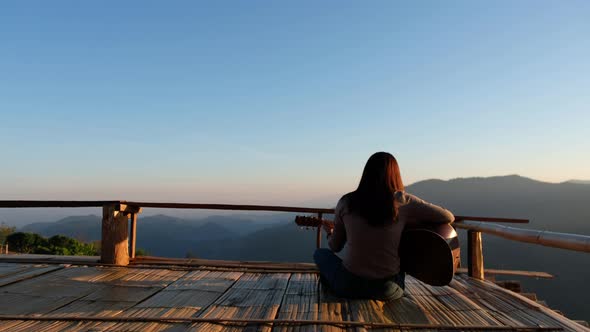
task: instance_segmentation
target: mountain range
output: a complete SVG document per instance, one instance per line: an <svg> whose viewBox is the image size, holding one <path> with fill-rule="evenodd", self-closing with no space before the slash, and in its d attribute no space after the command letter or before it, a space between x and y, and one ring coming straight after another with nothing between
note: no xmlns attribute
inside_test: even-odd
<svg viewBox="0 0 590 332"><path fill-rule="evenodd" d="M238 216L215 216L191 220L162 215L140 216L138 223L138 247L146 250L150 255L173 257L191 256L215 259L244 260L299 261L310 262L315 245L315 232L302 230L293 224L294 214L282 213L262 217L248 215ZM590 185L576 181L557 183L547 183L515 175L482 178L460 178L446 181L440 180L425 180L406 187L407 191L433 203L444 206L458 215L523 218L530 219L530 223L511 226L590 235ZM485 266L493 268L546 271L557 276L552 280L537 280L529 278L509 278L521 280L525 291L534 292L551 306L565 312L569 317L590 320L590 307L586 306L585 297L576 295L590 292L586 280L590 280L590 255L581 253L515 242L483 234ZM61 234L87 241L100 240L100 216L88 215L66 218L53 223L40 223L27 225L21 230L35 232L46 236ZM464 257L466 253L465 232L459 231Z"/></svg>

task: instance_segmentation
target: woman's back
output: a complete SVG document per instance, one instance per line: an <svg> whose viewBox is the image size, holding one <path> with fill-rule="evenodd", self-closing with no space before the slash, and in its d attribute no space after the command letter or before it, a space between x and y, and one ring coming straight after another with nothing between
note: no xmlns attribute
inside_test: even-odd
<svg viewBox="0 0 590 332"><path fill-rule="evenodd" d="M325 225L328 234L330 249L318 248L314 254L314 259L320 271L320 280L339 296L354 298L368 298L390 300L403 296L405 274L400 272L400 260L398 249L403 229L406 225L419 222L446 223L452 222L454 218L452 213L438 206L427 203L415 196L405 193L399 167L395 158L387 152L377 152L370 157L365 166L357 189L346 195L338 202L335 213L334 228ZM341 250L346 246L342 259L333 253Z"/></svg>
<svg viewBox="0 0 590 332"><path fill-rule="evenodd" d="M441 207L428 203L413 195L400 191L395 193L395 201L398 208L398 217L396 221L385 222L382 226L370 225L366 219L351 211L349 204L350 195L345 195L338 203L335 213L335 229L329 241L330 248L337 253L346 246L343 257L343 264L346 269L356 275L370 279L377 279L386 278L397 274L400 270L400 261L398 250L402 232L406 224L423 222L442 223L450 223L455 218L451 212Z"/></svg>

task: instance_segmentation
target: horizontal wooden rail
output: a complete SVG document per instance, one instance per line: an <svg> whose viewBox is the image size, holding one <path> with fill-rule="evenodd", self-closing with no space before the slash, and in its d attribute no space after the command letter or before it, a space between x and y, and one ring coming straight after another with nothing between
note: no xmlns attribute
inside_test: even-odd
<svg viewBox="0 0 590 332"><path fill-rule="evenodd" d="M492 222L511 223L529 223L528 219L503 218L491 217L487 217L467 216L455 216L455 222L463 221L467 220L472 221Z"/></svg>
<svg viewBox="0 0 590 332"><path fill-rule="evenodd" d="M123 202L123 201L79 201L63 201L47 200L49 201L41 200L0 200L0 208L63 208L94 207L102 207L106 205L117 204Z"/></svg>
<svg viewBox="0 0 590 332"><path fill-rule="evenodd" d="M334 209L328 208L293 207L287 206L249 205L227 204L180 203L158 202L144 202L117 200L101 201L58 201L28 200L0 200L0 208L43 208L54 207L58 208L79 207L102 207L107 205L118 204L137 207L148 208L188 209L232 210L253 211L265 211L286 212L334 214ZM490 217L463 216L455 216L455 221L464 221L466 220L488 222L513 223L529 223L527 219L502 218Z"/></svg>
<svg viewBox="0 0 590 332"><path fill-rule="evenodd" d="M151 202L142 202L126 201L125 204L132 206L137 206L147 208L157 208L180 209L198 209L221 210L231 210L254 211L265 211L288 212L311 213L320 213L333 214L335 209L301 207L279 206L253 205L216 204L186 203L173 203Z"/></svg>
<svg viewBox="0 0 590 332"><path fill-rule="evenodd" d="M562 233L547 231L517 228L497 224L474 221L462 221L454 224L455 228L465 229L471 231L480 232L494 235L519 242L523 242L537 244L545 246L584 252L590 252L590 236L576 234Z"/></svg>

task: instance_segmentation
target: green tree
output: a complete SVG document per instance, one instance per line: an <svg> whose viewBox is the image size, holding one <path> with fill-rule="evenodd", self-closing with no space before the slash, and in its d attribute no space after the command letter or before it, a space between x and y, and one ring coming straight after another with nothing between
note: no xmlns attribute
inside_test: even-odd
<svg viewBox="0 0 590 332"><path fill-rule="evenodd" d="M3 221L0 225L0 245L5 243L7 236L15 232L17 228L6 225Z"/></svg>
<svg viewBox="0 0 590 332"><path fill-rule="evenodd" d="M48 241L40 235L33 233L16 232L11 234L6 237L6 241L12 250L22 253L34 253L37 248L42 247L48 248Z"/></svg>
<svg viewBox="0 0 590 332"><path fill-rule="evenodd" d="M93 244L87 244L66 236L60 235L55 235L48 239L34 233L28 233L18 232L9 235L7 238L7 242L12 250L22 253L47 254L54 255L84 255L91 256L98 255L98 248Z"/></svg>
<svg viewBox="0 0 590 332"><path fill-rule="evenodd" d="M147 251L147 250L141 248L137 248L135 253L137 257L138 256L147 256L150 254Z"/></svg>

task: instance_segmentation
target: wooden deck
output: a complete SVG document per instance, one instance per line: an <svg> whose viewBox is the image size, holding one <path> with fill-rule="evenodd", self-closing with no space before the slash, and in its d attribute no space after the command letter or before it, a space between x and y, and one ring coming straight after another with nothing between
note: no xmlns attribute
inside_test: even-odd
<svg viewBox="0 0 590 332"><path fill-rule="evenodd" d="M280 264L192 261L159 261L146 259L128 267L99 266L94 259L71 261L70 265L60 261L56 262L38 263L44 257L12 258L5 256L0 261L0 331L239 331L246 330L275 331L336 331L465 330L493 331L498 330L530 331L541 330L590 331L586 328L531 300L486 281L472 279L464 275L457 275L448 287L430 287L408 276L405 296L399 300L388 302L368 300L347 300L334 297L319 286L317 274L309 264Z"/></svg>

